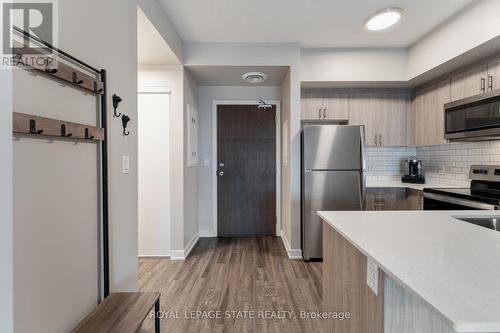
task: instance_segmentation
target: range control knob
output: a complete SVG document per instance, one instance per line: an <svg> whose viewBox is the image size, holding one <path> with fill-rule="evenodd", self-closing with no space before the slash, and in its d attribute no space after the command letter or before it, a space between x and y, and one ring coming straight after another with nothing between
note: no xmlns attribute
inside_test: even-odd
<svg viewBox="0 0 500 333"><path fill-rule="evenodd" d="M479 174L480 171L478 169L474 169L471 171L475 174Z"/></svg>
<svg viewBox="0 0 500 333"><path fill-rule="evenodd" d="M486 175L488 172L488 170L484 169L482 169L481 172L481 174Z"/></svg>

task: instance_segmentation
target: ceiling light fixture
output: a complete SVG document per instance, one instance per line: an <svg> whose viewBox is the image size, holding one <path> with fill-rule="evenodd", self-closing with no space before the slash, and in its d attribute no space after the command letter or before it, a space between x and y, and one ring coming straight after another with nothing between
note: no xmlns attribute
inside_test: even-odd
<svg viewBox="0 0 500 333"><path fill-rule="evenodd" d="M390 7L392 8L387 8L380 11L372 15L366 20L365 25L366 29L373 31L377 31L381 30L386 29L394 25L399 21L403 14L403 10L399 8Z"/></svg>
<svg viewBox="0 0 500 333"><path fill-rule="evenodd" d="M249 83L254 84L262 83L262 82L266 81L267 77L267 75L261 72L249 72L242 75L243 80Z"/></svg>

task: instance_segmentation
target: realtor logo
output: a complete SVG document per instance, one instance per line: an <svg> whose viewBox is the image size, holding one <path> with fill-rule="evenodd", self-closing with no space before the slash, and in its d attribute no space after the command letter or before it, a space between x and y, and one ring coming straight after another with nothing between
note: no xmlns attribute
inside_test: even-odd
<svg viewBox="0 0 500 333"><path fill-rule="evenodd" d="M52 50L44 44L36 40L41 40L51 45L56 46L57 42L57 27L56 23L57 15L57 0L20 1L16 0L0 0L1 34L2 66L10 66L15 65L12 60L27 62L27 56L37 57L41 59L31 59L31 61L41 61L42 54L45 60L52 54ZM34 37L35 38L26 38L25 32ZM6 60L10 57L10 61Z"/></svg>

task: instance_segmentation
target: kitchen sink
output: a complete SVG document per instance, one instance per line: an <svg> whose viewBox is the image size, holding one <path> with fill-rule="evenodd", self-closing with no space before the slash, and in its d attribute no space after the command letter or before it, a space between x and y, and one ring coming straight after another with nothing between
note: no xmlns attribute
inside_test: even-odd
<svg viewBox="0 0 500 333"><path fill-rule="evenodd" d="M498 231L500 231L500 215L498 216L452 216L456 219L469 223L484 227L490 229Z"/></svg>

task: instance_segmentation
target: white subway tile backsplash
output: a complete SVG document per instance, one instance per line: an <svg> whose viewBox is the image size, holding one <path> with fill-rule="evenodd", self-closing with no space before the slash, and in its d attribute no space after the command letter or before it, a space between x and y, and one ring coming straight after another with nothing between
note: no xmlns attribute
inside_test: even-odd
<svg viewBox="0 0 500 333"><path fill-rule="evenodd" d="M366 147L367 161L367 176L369 180L378 181L387 181L400 180L400 176L404 174L404 161L411 155L416 155L416 149L413 147Z"/></svg>
<svg viewBox="0 0 500 333"><path fill-rule="evenodd" d="M411 155L416 155L422 162L422 167L427 183L439 184L453 186L469 186L469 181L468 177L470 164L479 164L500 165L500 141L484 141L482 142L460 143L454 143L442 145L416 147L367 147L367 162L368 170L367 175L370 179L379 181L400 179L404 172L404 161Z"/></svg>
<svg viewBox="0 0 500 333"><path fill-rule="evenodd" d="M468 186L469 182L468 177L470 164L496 164L496 161L500 161L500 155L498 152L500 145L500 141L483 141L485 142L465 143L454 143L445 145L416 147L416 156L422 160L424 173L427 179L440 183L444 182L449 185L458 186ZM444 165L444 174L434 168L435 165Z"/></svg>

